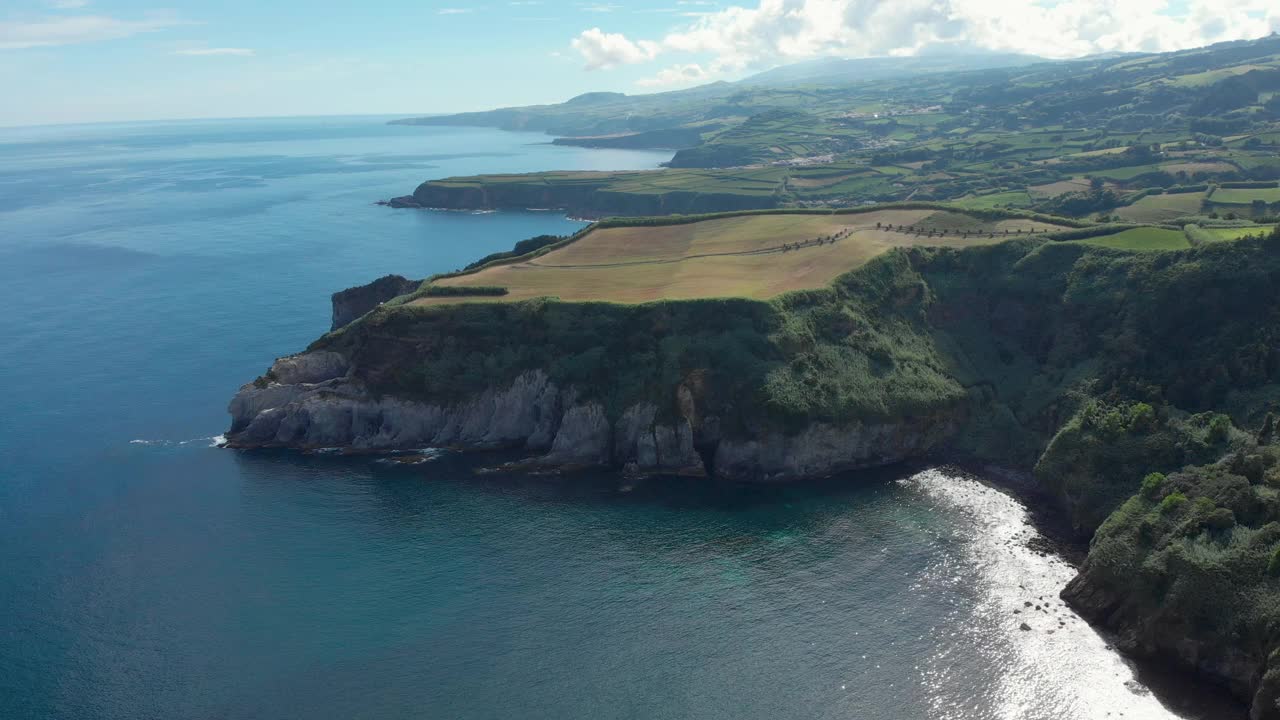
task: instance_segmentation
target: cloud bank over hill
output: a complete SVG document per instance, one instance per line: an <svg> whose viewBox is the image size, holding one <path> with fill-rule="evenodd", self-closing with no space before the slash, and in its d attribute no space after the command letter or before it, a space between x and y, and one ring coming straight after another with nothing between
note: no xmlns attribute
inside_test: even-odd
<svg viewBox="0 0 1280 720"><path fill-rule="evenodd" d="M1190 48L1226 40L1256 38L1280 29L1280 4L1270 0L1067 0L1041 3L985 0L761 0L756 7L732 7L700 14L691 24L673 30L660 39L628 38L626 34L590 28L571 41L591 70L652 61L664 55L682 55L685 62L662 71L640 84L655 85L698 81L714 75L822 56L856 57L910 55L942 49L1014 52L1067 59L1102 52L1166 51Z"/></svg>

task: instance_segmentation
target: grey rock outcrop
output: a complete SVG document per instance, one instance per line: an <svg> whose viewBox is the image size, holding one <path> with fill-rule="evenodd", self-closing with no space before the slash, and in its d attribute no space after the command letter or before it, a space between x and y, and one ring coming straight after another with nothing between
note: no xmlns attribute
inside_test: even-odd
<svg viewBox="0 0 1280 720"><path fill-rule="evenodd" d="M822 423L811 424L797 434L789 435L778 432L764 432L746 440L724 439L717 446L714 463L715 475L726 478L772 482L827 475L835 472L887 465L930 453L959 431L959 419L952 415L910 417L892 421L858 422L839 426Z"/></svg>
<svg viewBox="0 0 1280 720"><path fill-rule="evenodd" d="M695 448L692 428L687 418L678 418L670 425L656 423L657 407L651 403L642 403L627 409L618 420L614 428L614 463L626 465L633 462L638 468L675 474L696 475L705 475L707 470L700 455Z"/></svg>
<svg viewBox="0 0 1280 720"><path fill-rule="evenodd" d="M764 430L739 438L722 438L717 417L703 417L687 391L677 393L678 416L663 418L655 402L636 403L612 420L599 402L582 400L575 389L557 387L541 370L520 374L507 388L491 388L459 402L431 403L370 393L337 352L313 352L279 359L265 376L242 387L231 402L232 427L228 433L229 447L346 448L356 450L388 450L426 447L485 448L521 448L541 454L528 462L537 467L625 466L643 472L714 476L733 480L778 481L825 475L844 470L884 465L930 452L957 432L958 418L945 415L843 425L814 424L795 434Z"/></svg>
<svg viewBox="0 0 1280 720"><path fill-rule="evenodd" d="M349 368L346 360L339 352L319 351L280 358L273 365L268 374L269 378L281 385L298 385L319 383L344 376Z"/></svg>

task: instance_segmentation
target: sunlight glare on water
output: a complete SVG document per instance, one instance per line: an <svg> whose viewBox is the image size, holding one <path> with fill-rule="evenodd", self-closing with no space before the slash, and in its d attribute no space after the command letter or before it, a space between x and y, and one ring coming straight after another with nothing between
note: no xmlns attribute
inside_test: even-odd
<svg viewBox="0 0 1280 720"><path fill-rule="evenodd" d="M932 468L899 481L948 511L961 514L969 527L939 540L957 545L958 554L941 557L927 572L925 581L969 587L977 599L973 607L957 608L953 617L939 619L939 648L922 669L923 680L934 694L931 705L939 718L997 718L1012 720L1119 717L1154 720L1176 717L1137 678L1132 664L1110 649L1108 641L1062 602L1057 594L1075 574L1075 569L1061 558L1033 549L1039 534L1031 524L1027 510L1013 497L975 481ZM964 667L971 659L958 656L978 651L1003 669L994 683L985 687L964 683Z"/></svg>

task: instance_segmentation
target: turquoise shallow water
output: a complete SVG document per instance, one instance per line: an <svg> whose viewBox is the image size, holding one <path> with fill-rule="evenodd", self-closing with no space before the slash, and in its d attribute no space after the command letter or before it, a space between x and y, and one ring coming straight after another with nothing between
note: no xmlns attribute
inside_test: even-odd
<svg viewBox="0 0 1280 720"><path fill-rule="evenodd" d="M0 717L7 718L1011 718L1174 717L1097 635L1053 600L1071 568L1025 548L1033 532L1019 503L976 482L943 472L883 471L788 487L738 487L668 478L627 486L608 473L561 478L472 473L494 458L449 455L408 468L364 458L233 452L211 447L235 387L328 328L328 293L391 271L416 276L454 268L529 236L581 226L553 213L464 214L390 210L371 205L431 177L488 171L654 167L666 155L554 148L541 136L480 130L391 127L378 118L319 118L0 130L0 394ZM1031 633L1018 630L1012 611L1028 599L1045 606Z"/></svg>

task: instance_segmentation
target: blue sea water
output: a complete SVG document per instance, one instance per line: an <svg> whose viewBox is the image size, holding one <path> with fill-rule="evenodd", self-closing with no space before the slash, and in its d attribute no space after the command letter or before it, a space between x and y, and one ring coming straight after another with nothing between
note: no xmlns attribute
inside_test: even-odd
<svg viewBox="0 0 1280 720"><path fill-rule="evenodd" d="M1017 500L952 472L890 470L786 487L740 487L666 477L630 485L607 473L557 477L474 473L494 458L448 454L419 465L277 452L244 453L213 448L235 388L328 329L330 292L392 272L418 277L454 268L534 234L572 232L580 223L549 212L475 214L392 210L372 205L432 177L481 172L655 167L667 154L551 147L544 136L478 129L387 126L384 118L314 118L0 129L0 624L0 718L1103 718L1221 717L1222 706L1152 694L1137 671L1055 598L1072 571L1065 561L1027 548L1036 533ZM1025 600L1042 606L1029 632L1019 630Z"/></svg>

